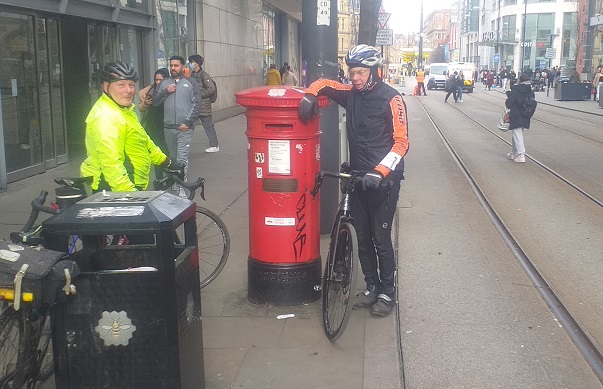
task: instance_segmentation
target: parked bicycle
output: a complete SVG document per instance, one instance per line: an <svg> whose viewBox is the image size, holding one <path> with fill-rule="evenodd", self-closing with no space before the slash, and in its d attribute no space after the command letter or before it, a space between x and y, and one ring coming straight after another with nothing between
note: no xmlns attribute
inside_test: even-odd
<svg viewBox="0 0 603 389"><path fill-rule="evenodd" d="M224 268L228 258L230 250L230 238L229 233L225 224L218 215L206 208L197 205L196 209L197 239L197 245L199 257L199 267L201 276L200 287L203 288L210 284L220 273ZM172 171L166 170L166 176L153 182L155 190L168 190L174 186L174 184L184 187L189 200L193 200L197 189L199 189L200 197L205 201L205 178L200 178L195 182L191 184L183 181L178 171ZM176 229L175 240L178 244L184 241L183 228Z"/></svg>
<svg viewBox="0 0 603 389"><path fill-rule="evenodd" d="M65 302L67 297L75 293L75 287L70 281L80 273L75 261L66 258L64 253L13 244L8 245L3 243L0 248L0 389L34 389L39 382L47 380L53 373L53 361L51 349L50 312L57 303Z"/></svg>
<svg viewBox="0 0 603 389"><path fill-rule="evenodd" d="M331 230L329 250L324 270L322 282L322 318L324 332L329 340L333 341L338 339L343 334L350 317L356 286L355 269L358 263L358 243L356 234L350 214L350 195L353 191L355 184L362 179L363 174L349 169L349 165L346 161L342 166L340 173L322 171L317 174L314 187L310 194L315 197L318 192L325 176L341 180L340 188L343 195Z"/></svg>
<svg viewBox="0 0 603 389"><path fill-rule="evenodd" d="M218 276L225 266L230 250L230 237L226 226L218 215L206 208L196 206L197 242L200 261L200 288L207 286ZM66 208L87 196L85 186L91 183L91 177L81 178L58 178L54 180L59 186L55 191L56 197L55 202L44 206L48 192L43 190L38 197L31 202L32 209L29 219L23 228L18 232L11 233L11 241L28 245L40 245L48 248L48 237L41 225L34 225L40 213L57 214ZM184 187L189 199L193 200L198 189L202 199L205 200L205 179L200 178L193 182L184 182L181 178L184 173L180 170L173 170L165 169L163 178L154 181L154 189L170 191L174 184ZM82 248L82 240L77 234L64 237L53 236L53 239L63 239L64 242L53 242L53 248L65 247L65 252L69 254L76 252ZM175 234L175 240L179 245L184 239L182 228L178 228ZM111 236L106 236L107 244L119 244L118 240Z"/></svg>

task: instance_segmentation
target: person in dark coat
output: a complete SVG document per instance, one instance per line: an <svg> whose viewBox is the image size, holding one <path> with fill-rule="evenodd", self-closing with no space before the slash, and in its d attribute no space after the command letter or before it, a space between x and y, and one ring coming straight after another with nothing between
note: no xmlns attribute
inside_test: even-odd
<svg viewBox="0 0 603 389"><path fill-rule="evenodd" d="M159 86L164 79L169 78L169 72L167 68L161 68L156 71L154 75L154 83L146 87L139 91L140 104L138 106L139 110L142 114L141 124L151 139L164 153L168 151L166 146L163 126L164 108L163 104L154 107L152 103L153 96L157 93ZM163 177L163 168L155 166L155 170L156 178L159 179Z"/></svg>
<svg viewBox="0 0 603 389"><path fill-rule="evenodd" d="M531 116L522 116L521 111L522 104L528 97L536 98L531 86L531 77L522 72L519 79L519 84L512 86L511 90L506 92L507 98L504 105L510 110L509 115L509 128L512 132L512 151L506 156L515 162L521 163L525 163L525 151L523 131L529 128Z"/></svg>
<svg viewBox="0 0 603 389"><path fill-rule="evenodd" d="M445 83L445 89L447 93L444 100L446 103L448 99L451 94L452 94L455 102L456 103L458 99L457 92L457 74L459 74L455 71L454 73L449 76Z"/></svg>

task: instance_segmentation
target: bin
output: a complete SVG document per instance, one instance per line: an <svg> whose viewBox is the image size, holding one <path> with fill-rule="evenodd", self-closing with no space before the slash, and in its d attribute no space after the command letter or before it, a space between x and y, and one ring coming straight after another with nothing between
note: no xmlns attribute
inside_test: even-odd
<svg viewBox="0 0 603 389"><path fill-rule="evenodd" d="M106 192L93 195L67 208L65 212L46 220L43 225L49 232L49 237L78 234L84 243L83 249L71 256L78 264L82 273L73 281L79 291L70 303L56 306L51 315L56 385L57 389L116 388L132 389L141 388L204 388L199 266L196 242L195 203L164 192L138 192L124 193ZM185 240L182 244L174 244L174 232L176 228L184 229ZM108 244L112 237L126 235L131 242L121 245Z"/></svg>
<svg viewBox="0 0 603 389"><path fill-rule="evenodd" d="M554 100L569 101L573 101L590 100L592 96L592 87L590 83L569 83L561 82L556 85L554 96Z"/></svg>
<svg viewBox="0 0 603 389"><path fill-rule="evenodd" d="M248 148L249 222L248 299L255 303L269 303L275 305L295 305L315 301L320 297L319 289L321 274L319 198L312 198L309 192L313 189L316 175L320 165L320 131L318 118L308 122L302 122L298 115L298 107L305 92L303 88L283 86L273 87L268 86L250 89L235 94L237 103L246 107ZM327 106L330 102L325 96L318 99L319 107Z"/></svg>

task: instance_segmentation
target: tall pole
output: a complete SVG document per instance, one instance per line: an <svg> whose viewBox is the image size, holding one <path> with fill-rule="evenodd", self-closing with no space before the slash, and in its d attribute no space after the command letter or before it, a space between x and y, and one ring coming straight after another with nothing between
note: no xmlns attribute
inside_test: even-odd
<svg viewBox="0 0 603 389"><path fill-rule="evenodd" d="M422 68L423 45L423 0L421 0L420 22L419 41L419 45L418 64L418 68Z"/></svg>
<svg viewBox="0 0 603 389"><path fill-rule="evenodd" d="M320 1L321 8L319 12L316 0L302 0L302 7L302 58L307 64L307 79L308 85L320 78L337 80L338 72L337 54L338 50L337 25L337 0ZM323 152L320 159L320 170L338 171L340 166L339 143L339 133L332 130L338 128L339 116L338 104L333 103L328 107L321 109L320 125L322 130L320 141L320 147ZM328 233L338 207L339 185L334 179L325 182L320 195L321 209L320 229L322 234Z"/></svg>
<svg viewBox="0 0 603 389"><path fill-rule="evenodd" d="M521 53L521 59L520 70L522 74L524 71L524 66L525 50L526 44L525 40L526 34L526 30L527 8L527 0L524 0L524 10L522 26L522 32Z"/></svg>
<svg viewBox="0 0 603 389"><path fill-rule="evenodd" d="M497 20L496 43L495 54L497 54L499 59L498 65L494 68L501 66L500 55L499 46L500 26L500 6L501 0L498 0L497 5L498 3L498 13Z"/></svg>

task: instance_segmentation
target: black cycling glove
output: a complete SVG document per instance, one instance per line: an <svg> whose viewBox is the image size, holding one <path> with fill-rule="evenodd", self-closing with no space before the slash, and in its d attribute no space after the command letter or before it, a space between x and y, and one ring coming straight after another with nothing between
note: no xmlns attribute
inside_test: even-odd
<svg viewBox="0 0 603 389"><path fill-rule="evenodd" d="M165 168L175 173L180 179L184 179L185 164L182 163L174 160L170 160L169 164Z"/></svg>
<svg viewBox="0 0 603 389"><path fill-rule="evenodd" d="M307 92L301 100L299 108L299 115L302 120L307 121L312 120L316 116L318 116L319 112L317 101L317 96L308 93Z"/></svg>
<svg viewBox="0 0 603 389"><path fill-rule="evenodd" d="M376 170L372 170L364 175L362 179L362 186L363 190L367 190L367 188L375 189L378 188L383 178L382 174Z"/></svg>

